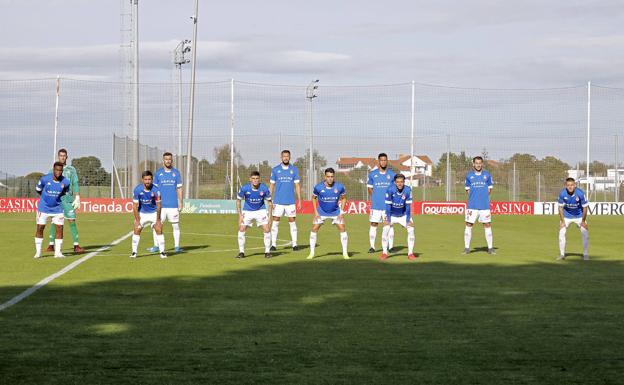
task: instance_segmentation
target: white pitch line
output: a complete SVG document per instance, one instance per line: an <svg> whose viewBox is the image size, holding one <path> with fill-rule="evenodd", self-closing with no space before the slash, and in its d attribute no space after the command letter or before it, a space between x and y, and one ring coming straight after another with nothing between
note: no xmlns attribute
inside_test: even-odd
<svg viewBox="0 0 624 385"><path fill-rule="evenodd" d="M95 256L99 253L108 249L120 243L131 236L133 232L130 232L115 240L109 244L101 247L94 251L89 253L77 260L66 266L57 272L43 279L36 284L11 299L0 305L0 312L18 303L49 283L59 277L70 271L79 265Z"/></svg>

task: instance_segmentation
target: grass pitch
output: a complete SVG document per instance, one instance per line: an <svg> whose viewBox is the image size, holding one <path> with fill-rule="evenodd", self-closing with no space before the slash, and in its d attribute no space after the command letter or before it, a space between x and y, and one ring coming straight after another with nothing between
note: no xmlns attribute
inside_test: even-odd
<svg viewBox="0 0 624 385"><path fill-rule="evenodd" d="M300 252L292 252L282 246L273 260L264 260L260 230L249 229L247 259L237 261L236 216L185 215L182 219L182 244L188 252L162 260L144 250L151 244L151 233L143 234L138 260L129 260L130 239L94 257L0 314L0 383L67 384L195 384L199 383L332 384L426 383L431 384L619 384L624 370L624 267L621 261L624 239L620 235L621 217L595 217L590 219L590 261L581 261L580 233L572 227L568 232L569 260L556 263L558 222L556 217L499 216L493 222L496 256L487 255L481 226L474 227L472 254L463 257L463 221L459 216L416 216L416 250L421 256L415 263L406 260L405 231L397 226L395 242L400 252L384 263L378 260L379 254L368 254L368 224L365 215L346 218L352 260L342 261L337 231L328 224L320 230L316 260L305 261L311 217L298 217ZM71 237L66 229L66 260L33 259L34 214L5 214L0 217L0 232L4 237L0 250L0 304L79 258L70 254ZM92 251L131 231L131 215L80 214L78 221L82 246ZM290 238L285 220L280 229L280 240ZM168 249L172 246L170 225L166 225Z"/></svg>

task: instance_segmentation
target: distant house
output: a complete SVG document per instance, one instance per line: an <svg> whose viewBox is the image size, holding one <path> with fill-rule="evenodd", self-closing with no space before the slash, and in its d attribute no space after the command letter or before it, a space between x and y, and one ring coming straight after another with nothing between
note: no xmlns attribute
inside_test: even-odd
<svg viewBox="0 0 624 385"><path fill-rule="evenodd" d="M585 170L571 169L567 171L568 177L574 178L577 182L577 184L585 188L589 181L589 189L596 191L607 191L614 190L617 186L621 186L624 181L624 169L617 169L619 170L611 169L607 169L607 176L590 176L588 179L585 175Z"/></svg>
<svg viewBox="0 0 624 385"><path fill-rule="evenodd" d="M416 180L420 180L423 176L432 177L433 163L429 157L425 155L418 155L411 158L410 155L401 155L396 159L389 159L389 165L395 172L399 172L405 175L408 180L411 177ZM377 162L376 158L346 157L340 157L336 162L338 172L350 172L356 170L364 170L369 171L377 166Z"/></svg>

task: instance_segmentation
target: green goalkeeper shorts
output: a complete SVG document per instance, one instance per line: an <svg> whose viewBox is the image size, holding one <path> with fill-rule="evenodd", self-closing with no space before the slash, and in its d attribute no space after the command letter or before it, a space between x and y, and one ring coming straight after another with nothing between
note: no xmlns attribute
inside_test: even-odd
<svg viewBox="0 0 624 385"><path fill-rule="evenodd" d="M71 203L62 202L62 204L64 211L64 215L65 219L73 220L76 219L76 212Z"/></svg>

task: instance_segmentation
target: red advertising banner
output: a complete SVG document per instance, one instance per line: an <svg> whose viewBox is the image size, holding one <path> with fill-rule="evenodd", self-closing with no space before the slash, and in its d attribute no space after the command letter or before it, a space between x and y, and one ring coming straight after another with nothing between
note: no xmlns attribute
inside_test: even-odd
<svg viewBox="0 0 624 385"><path fill-rule="evenodd" d="M81 202L80 212L93 213L132 213L132 200L128 199L93 198L83 198ZM426 202L417 201L412 203L412 212L416 215L463 215L466 208L466 202ZM492 202L490 207L493 215L525 215L542 214L535 212L535 202ZM35 212L37 208L38 198L0 198L0 212ZM368 201L348 201L345 208L346 214L369 214L371 205ZM297 213L304 214L313 214L312 201L302 201L302 207Z"/></svg>
<svg viewBox="0 0 624 385"><path fill-rule="evenodd" d="M128 199L93 198L92 198L83 198L81 202L80 212L95 213L127 213L132 212L132 200ZM36 212L39 198L0 198L0 212Z"/></svg>

